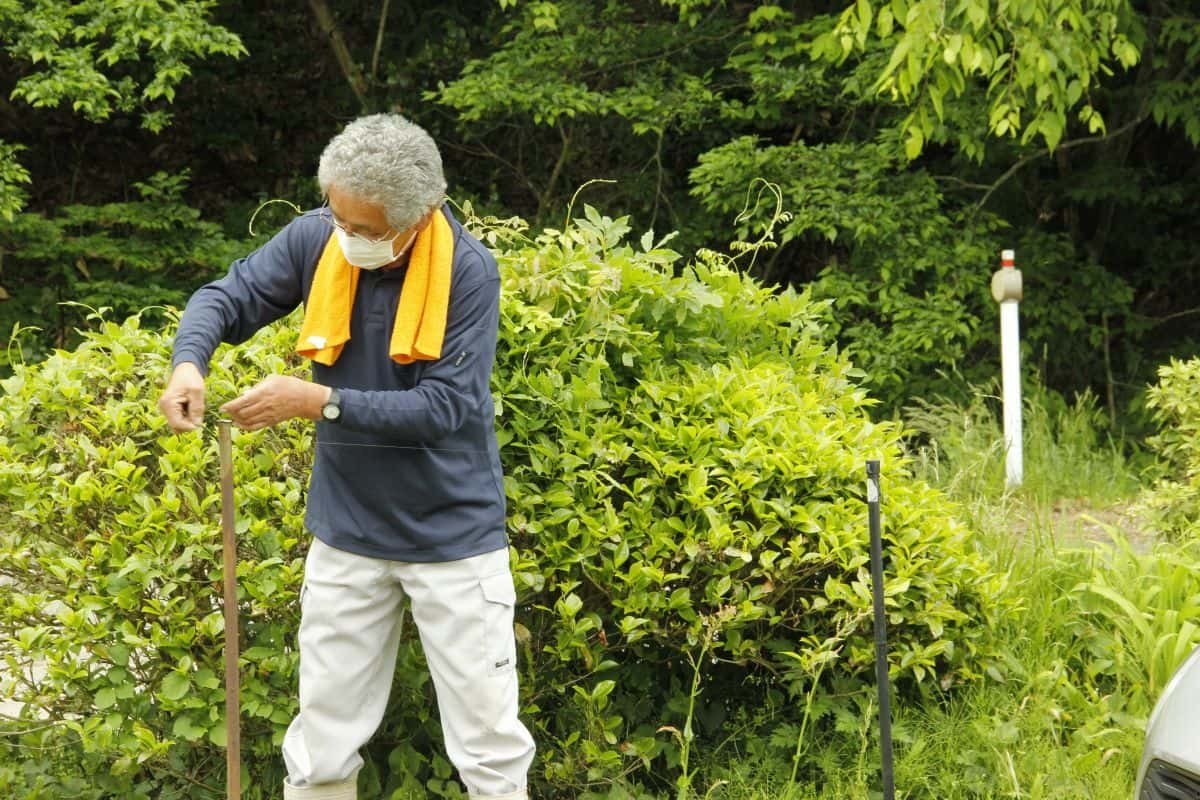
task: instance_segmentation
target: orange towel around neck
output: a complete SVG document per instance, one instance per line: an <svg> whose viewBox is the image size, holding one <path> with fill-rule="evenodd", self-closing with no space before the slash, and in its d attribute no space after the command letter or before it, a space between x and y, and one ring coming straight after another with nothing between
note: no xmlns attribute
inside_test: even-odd
<svg viewBox="0 0 1200 800"><path fill-rule="evenodd" d="M436 210L429 224L415 237L400 295L389 347L390 358L401 364L440 358L447 322L453 255L453 232L442 210ZM327 366L333 364L350 338L350 319L361 270L349 264L345 259L335 235L331 234L319 260L307 301L303 321L296 348L297 353Z"/></svg>

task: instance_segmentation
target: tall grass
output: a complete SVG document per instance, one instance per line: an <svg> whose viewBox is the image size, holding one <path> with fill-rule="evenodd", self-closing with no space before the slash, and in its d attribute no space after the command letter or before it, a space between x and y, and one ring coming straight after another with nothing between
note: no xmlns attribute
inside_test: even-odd
<svg viewBox="0 0 1200 800"><path fill-rule="evenodd" d="M1112 434L1105 415L1094 395L1087 391L1070 402L1035 383L1026 392L1023 404L1023 483L1013 491L1005 486L1005 445L998 398L981 389L965 407L945 400L918 401L904 411L904 422L909 433L910 451L916 475L970 506L1005 504L1001 501L1012 498L1037 507L1066 499L1106 504L1128 499L1139 487L1136 469L1126 452L1127 446Z"/></svg>

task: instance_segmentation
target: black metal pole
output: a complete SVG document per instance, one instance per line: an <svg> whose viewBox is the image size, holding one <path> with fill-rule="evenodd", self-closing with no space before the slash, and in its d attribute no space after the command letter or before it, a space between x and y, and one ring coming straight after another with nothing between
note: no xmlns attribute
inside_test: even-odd
<svg viewBox="0 0 1200 800"><path fill-rule="evenodd" d="M894 800L895 793L893 767L889 679L887 652L886 617L884 600L881 524L880 517L880 461L867 460L867 493L870 536L870 551L874 608L874 624L882 764L883 800Z"/></svg>

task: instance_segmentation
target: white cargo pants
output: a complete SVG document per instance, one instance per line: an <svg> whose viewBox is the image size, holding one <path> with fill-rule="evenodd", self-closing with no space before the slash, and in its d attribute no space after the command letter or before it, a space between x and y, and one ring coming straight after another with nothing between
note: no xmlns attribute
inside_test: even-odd
<svg viewBox="0 0 1200 800"><path fill-rule="evenodd" d="M507 548L450 563L412 563L374 559L337 550L314 539L308 555L301 597L299 710L282 743L289 785L299 797L331 785L351 786L363 761L358 752L381 724L392 682L401 631L402 603L407 595L436 691L447 754L473 798L525 798L526 776L535 751L531 735L518 718L518 693L513 618L515 598Z"/></svg>

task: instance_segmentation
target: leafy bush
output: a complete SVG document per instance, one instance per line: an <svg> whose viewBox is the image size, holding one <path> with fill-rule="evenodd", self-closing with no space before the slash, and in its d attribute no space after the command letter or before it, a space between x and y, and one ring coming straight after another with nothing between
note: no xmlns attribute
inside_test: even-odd
<svg viewBox="0 0 1200 800"><path fill-rule="evenodd" d="M1200 357L1186 361L1173 359L1158 369L1159 382L1148 389L1146 403L1158 427L1158 433L1148 439L1148 443L1161 460L1161 475L1152 488L1144 494L1144 504L1151 513L1157 529L1166 536L1191 538L1200 533L1200 400L1195 392L1200 379Z"/></svg>
<svg viewBox="0 0 1200 800"><path fill-rule="evenodd" d="M74 800L100 800L107 797L139 796L129 790L133 786L128 777L115 779L108 772L108 764L95 754L85 757L79 751L79 738L61 726L39 724L0 722L0 796L25 800L41 800L45 798L70 798Z"/></svg>
<svg viewBox="0 0 1200 800"><path fill-rule="evenodd" d="M875 396L889 405L944 390L948 382L941 372L951 367L973 373L993 304L987 294L988 268L998 255L995 236L1002 223L989 213L972 214L946 199L931 174L911 170L897 149L885 145L807 144L799 142L767 147L747 136L704 154L691 174L694 192L709 211L735 215L744 201L745 188L758 177L779 183L784 208L794 213L779 226L779 242L802 241L806 252L819 254L813 295L832 301L827 323L866 374L864 381ZM756 235L765 223L761 215L744 214L738 217L741 236ZM964 268L978 264L976 273Z"/></svg>
<svg viewBox="0 0 1200 800"><path fill-rule="evenodd" d="M1021 329L1026 356L1038 356L1050 386L1077 391L1133 380L1128 372L1112 370L1131 361L1132 342L1144 342L1147 329L1131 312L1135 292L1129 283L1078 251L1068 235L1039 230L1035 225L1015 230L1000 216L965 202L930 170L914 168L898 149L885 143L767 144L747 135L704 153L690 173L692 192L707 210L735 221L739 237L775 236L781 249L758 270L769 283L791 272L793 282L801 259L812 276L813 297L831 300L828 326L865 374L863 383L888 410L936 395L948 395L957 403L970 399L970 385L983 383L1000 371L997 307L988 288L1002 248L1015 248L1026 286L1021 308ZM777 187L779 211L747 192L766 181ZM786 252L796 264L777 256Z"/></svg>
<svg viewBox="0 0 1200 800"><path fill-rule="evenodd" d="M187 775L217 795L221 782L214 774L213 752L195 747L224 743L221 675L220 538L213 534L220 496L214 494L216 446L210 436L179 437L167 435L154 404L168 370L169 344L160 331L143 327L137 316L122 324L102 323L73 354L61 351L3 382L11 407L4 416L0 474L5 519L2 573L21 589L0 599L0 622L9 645L4 691L27 703L31 714L60 721L78 736L86 753L109 753L112 777L127 780L118 796L190 797L196 788L176 776ZM245 757L266 763L294 710L293 602L301 573L301 518L309 429L292 425L254 443L252 456L237 462L243 549L239 572L244 640L242 706ZM288 367L278 355L287 331L279 328L247 351L223 350L209 385L215 400L237 391L230 374L252 375L238 359L252 351L254 368L273 372ZM135 792L146 764L160 783Z"/></svg>
<svg viewBox="0 0 1200 800"><path fill-rule="evenodd" d="M526 713L541 747L533 782L569 795L627 779L689 791L691 748L718 735L731 707L808 696L819 717L872 687L871 601L864 492L866 459L883 459L890 651L898 691L911 694L972 679L993 663L987 628L1010 608L1000 597L1005 580L976 552L943 496L906 474L896 425L873 423L854 368L827 341L820 324L823 308L804 293L772 294L707 253L675 275L679 257L647 233L636 247L626 242L629 225L589 210L570 227L526 239L519 223L475 222L497 250L504 276L500 353L494 379L510 516ZM78 736L85 756L104 760L119 797L220 796L222 720L220 571L215 444L209 435L173 436L153 408L167 369L168 339L135 316L120 324L102 322L74 352L60 352L4 381L7 400L0 412L0 506L11 523L0 539L0 573L21 589L0 595L0 624L8 669L0 691ZM276 749L294 707L296 599L306 539L301 523L312 427L296 423L237 439L243 750L249 798L272 796L282 777ZM369 751L363 784L380 796L461 796L449 765L439 755L432 692L411 630L405 637L390 709ZM284 323L236 349L219 350L208 382L211 408L268 373L307 371L291 353L296 328Z"/></svg>
<svg viewBox="0 0 1200 800"><path fill-rule="evenodd" d="M0 352L0 374L7 374L7 364L40 358L56 347L73 347L79 340L74 328L83 323L87 308L110 307L118 319L153 306L180 306L197 284L215 276L212 265L227 263L248 245L226 238L216 224L200 219L200 212L181 200L189 176L158 173L143 183L134 183L139 199L98 205L65 204L52 216L30 213L16 214L11 221L0 220L0 256L3 260L1 298L11 300L0 305L0 330L6 334L16 326L37 328L39 335L21 337ZM145 311L146 319L165 323L167 317L161 312ZM24 352L16 353L18 343Z"/></svg>

